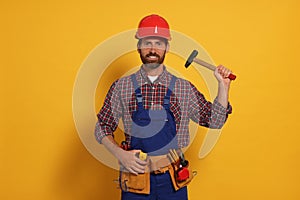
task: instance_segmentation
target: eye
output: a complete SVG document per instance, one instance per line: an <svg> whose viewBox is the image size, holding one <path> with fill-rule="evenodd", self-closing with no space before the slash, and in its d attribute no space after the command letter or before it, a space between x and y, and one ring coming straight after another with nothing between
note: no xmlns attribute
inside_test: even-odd
<svg viewBox="0 0 300 200"><path fill-rule="evenodd" d="M145 42L144 45L147 46L151 46L151 42Z"/></svg>

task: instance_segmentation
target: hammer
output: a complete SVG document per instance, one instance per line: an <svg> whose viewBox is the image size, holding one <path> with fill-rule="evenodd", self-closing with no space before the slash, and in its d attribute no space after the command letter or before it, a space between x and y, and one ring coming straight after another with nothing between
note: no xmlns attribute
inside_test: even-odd
<svg viewBox="0 0 300 200"><path fill-rule="evenodd" d="M194 62L207 68L213 71L215 71L216 68L217 67L204 61L197 58L195 57L198 55L198 51L197 50L193 50L193 51L188 58L185 64L186 69L192 62ZM229 74L228 78L231 80L235 80L236 78L236 77L233 73Z"/></svg>

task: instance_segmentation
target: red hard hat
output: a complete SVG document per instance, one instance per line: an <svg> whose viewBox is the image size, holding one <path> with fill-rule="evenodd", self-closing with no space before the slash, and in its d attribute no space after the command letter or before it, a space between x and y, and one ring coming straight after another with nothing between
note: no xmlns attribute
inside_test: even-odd
<svg viewBox="0 0 300 200"><path fill-rule="evenodd" d="M171 40L170 31L169 26L166 20L162 17L158 15L153 14L148 16L147 16L142 19L139 24L138 29L135 36L138 40L139 39L151 36L155 36L164 38L168 40Z"/></svg>

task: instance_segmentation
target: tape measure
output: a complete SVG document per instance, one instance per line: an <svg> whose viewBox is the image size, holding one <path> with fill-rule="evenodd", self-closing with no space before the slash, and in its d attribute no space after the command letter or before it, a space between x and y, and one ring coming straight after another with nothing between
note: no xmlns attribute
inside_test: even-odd
<svg viewBox="0 0 300 200"><path fill-rule="evenodd" d="M147 153L145 153L141 151L139 154L139 159L142 160L146 160L147 158Z"/></svg>

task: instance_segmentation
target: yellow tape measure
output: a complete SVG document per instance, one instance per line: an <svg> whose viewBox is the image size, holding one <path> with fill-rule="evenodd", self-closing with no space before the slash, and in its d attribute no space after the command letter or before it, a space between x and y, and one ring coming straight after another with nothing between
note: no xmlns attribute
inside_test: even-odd
<svg viewBox="0 0 300 200"><path fill-rule="evenodd" d="M141 151L139 154L139 159L144 160L148 159L147 158L147 153L145 153Z"/></svg>

